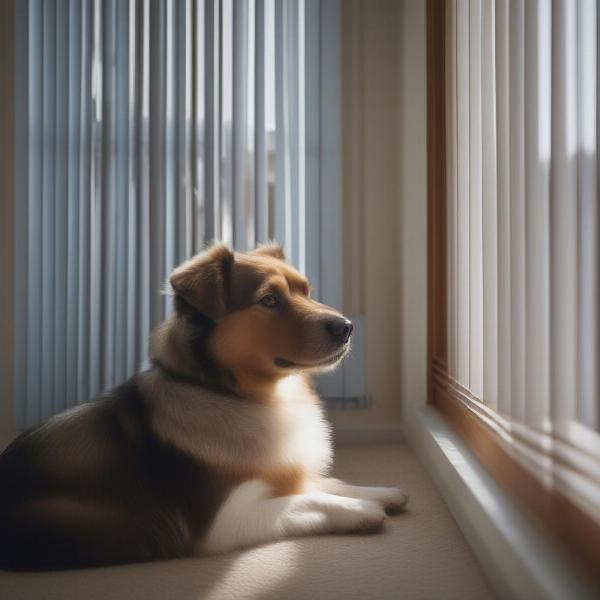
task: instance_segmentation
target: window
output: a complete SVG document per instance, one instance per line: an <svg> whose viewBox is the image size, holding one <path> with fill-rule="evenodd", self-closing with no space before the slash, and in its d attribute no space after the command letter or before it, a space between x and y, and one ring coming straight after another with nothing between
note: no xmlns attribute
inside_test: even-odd
<svg viewBox="0 0 600 600"><path fill-rule="evenodd" d="M150 329L171 310L171 299L160 291L172 268L216 238L242 251L271 238L283 244L289 260L310 277L318 299L341 306L341 264L339 174L339 3L319 1L233 0L85 0L78 2L28 0L17 4L17 198L16 298L15 420L21 428L92 397L102 390L125 380L143 365ZM327 396L338 397L345 394L343 373L321 382Z"/></svg>
<svg viewBox="0 0 600 600"><path fill-rule="evenodd" d="M430 296L430 360L433 401L443 409L498 478L597 571L598 561L590 550L600 541L600 308L599 285L600 257L600 214L598 210L597 65L598 31L596 2L566 2L471 2L460 0L430 4L429 26Z"/></svg>

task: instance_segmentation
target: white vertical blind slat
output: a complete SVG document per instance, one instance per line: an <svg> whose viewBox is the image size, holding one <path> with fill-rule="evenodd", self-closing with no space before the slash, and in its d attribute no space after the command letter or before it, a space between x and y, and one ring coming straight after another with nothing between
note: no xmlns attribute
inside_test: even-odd
<svg viewBox="0 0 600 600"><path fill-rule="evenodd" d="M510 188L510 263L511 279L510 283L511 305L510 325L511 329L511 380L510 413L513 418L521 420L525 414L526 333L525 322L525 288L526 282L525 259L525 70L525 0L511 0L509 19L510 32L509 77L509 100L510 162L509 166Z"/></svg>
<svg viewBox="0 0 600 600"><path fill-rule="evenodd" d="M139 54L137 64L137 87L139 95L139 104L140 112L137 116L138 132L136 141L138 161L135 175L138 183L138 224L137 233L139 258L136 282L137 290L136 298L138 309L139 328L137 338L138 357L143 356L148 345L148 338L152 316L151 301L153 297L151 285L152 281L150 262L151 256L150 228L151 224L150 195L150 164L149 151L150 129L149 125L150 109L150 0L142 0L139 5L138 22L138 40Z"/></svg>
<svg viewBox="0 0 600 600"><path fill-rule="evenodd" d="M457 247L458 258L457 273L458 298L457 323L457 378L469 386L470 380L470 259L469 238L470 216L469 181L470 168L469 101L469 0L457 0L456 50L457 62L457 154L458 171L457 176L458 183L457 230L456 234L458 242Z"/></svg>
<svg viewBox="0 0 600 600"><path fill-rule="evenodd" d="M27 154L28 174L29 209L27 215L27 228L29 232L27 239L27 254L29 265L27 273L27 342L26 353L30 374L26 377L25 404L23 415L25 423L35 422L42 417L40 403L43 375L42 371L41 352L43 335L42 324L42 279L41 275L43 262L43 163L45 136L44 125L44 81L43 72L44 64L43 11L41 0L30 3L28 18L28 51L33 67L29 70L27 100L29 107L27 123L30 134L30 141Z"/></svg>
<svg viewBox="0 0 600 600"><path fill-rule="evenodd" d="M92 0L84 0L81 4L81 58L80 65L81 73L78 100L81 106L79 123L76 127L79 137L80 161L80 171L78 183L79 207L79 222L78 265L78 282L77 363L77 388L76 403L87 400L90 367L89 362L90 316L90 242L91 238L90 215L92 149L91 144L92 117L90 93L92 82L90 61L85 57L90 57L92 53L93 32L92 27ZM85 170L81 165L91 165Z"/></svg>
<svg viewBox="0 0 600 600"><path fill-rule="evenodd" d="M342 310L342 287L341 283L342 267L342 231L339 225L342 201L339 187L335 185L335 180L341 176L341 161L340 154L334 150L340 139L341 117L339 109L340 101L340 46L338 42L340 38L340 0L328 0L320 3L320 37L321 55L327 59L320 61L320 90L321 106L317 114L320 121L320 147L319 158L321 165L321 176L319 196L323 199L321 203L320 224L320 255L327 258L321 262L320 268L321 278L320 300ZM343 375L343 370L336 370L329 376L333 379Z"/></svg>
<svg viewBox="0 0 600 600"><path fill-rule="evenodd" d="M138 67L138 47L137 40L139 3L134 0L130 0L128 7L128 20L127 41L129 57L126 82L127 88L127 164L125 188L126 192L125 202L127 214L127 226L125 248L126 277L125 294L126 322L124 339L126 360L124 364L125 374L134 372L137 367L137 358L138 354L137 339L138 319L140 314L137 295L138 243L137 237L138 231L137 224L138 220L139 200L137 181L139 154L139 146L137 142L137 117L140 109L138 84L136 76L136 71Z"/></svg>
<svg viewBox="0 0 600 600"><path fill-rule="evenodd" d="M285 240L284 249L287 255L291 255L291 210L289 164L289 151L287 142L289 138L289 118L288 95L285 83L288 51L286 41L288 34L288 23L287 14L290 9L289 0L283 0L275 3L275 128L275 215L274 222L276 239Z"/></svg>
<svg viewBox="0 0 600 600"><path fill-rule="evenodd" d="M266 20L267 16L266 7L266 0L256 0L255 21L255 99L254 103L255 111L254 123L255 131L254 149L255 161L254 194L255 218L255 239L269 239L268 226L269 218L267 169L268 153L267 149L268 137L266 114L266 104L267 92L266 88L267 76L266 52L267 46L266 39L267 31Z"/></svg>
<svg viewBox="0 0 600 600"><path fill-rule="evenodd" d="M220 66L221 106L220 134L221 144L221 168L220 192L221 218L221 240L228 244L234 244L233 231L235 216L234 192L233 185L234 178L233 141L233 106L234 102L233 89L234 70L233 65L233 41L234 37L233 26L233 0L221 0L221 61Z"/></svg>
<svg viewBox="0 0 600 600"><path fill-rule="evenodd" d="M73 0L69 0L68 67L68 96L67 185L67 263L66 278L69 283L67 289L66 312L67 321L66 328L66 386L65 401L67 406L77 404L78 355L78 346L77 331L79 320L78 292L81 286L79 280L79 246L80 224L79 214L80 210L79 193L80 187L79 182L82 170L80 166L81 146L78 131L82 106L81 98L82 78L81 66L82 60L82 39L81 35L82 13L82 4Z"/></svg>
<svg viewBox="0 0 600 600"><path fill-rule="evenodd" d="M248 7L247 2L234 2L232 9L233 30L232 49L233 75L232 98L233 113L231 125L232 131L232 192L234 208L233 231L233 242L235 247L242 250L248 248L247 212L250 207L251 197L246 191L249 183L246 179L247 171L247 156L248 114L247 110L248 98L248 71L247 66L248 44Z"/></svg>
<svg viewBox="0 0 600 600"><path fill-rule="evenodd" d="M101 280L102 258L101 246L102 169L102 132L103 103L102 54L103 50L102 37L102 5L101 0L93 0L92 15L93 30L92 57L91 124L90 191L90 246L89 269L91 281L90 286L90 325L89 348L89 384L86 396L90 398L101 386L101 336L100 332L101 324Z"/></svg>
<svg viewBox="0 0 600 600"><path fill-rule="evenodd" d="M495 12L493 2L483 1L481 19L482 27L482 48L481 53L482 69L481 73L482 79L481 111L482 117L482 173L483 265L483 396L487 404L496 409L498 405L498 220L497 173L496 108L495 67Z"/></svg>
<svg viewBox="0 0 600 600"><path fill-rule="evenodd" d="M577 371L578 357L578 293L578 151L577 95L578 91L577 37L577 4L570 2L556 0L553 4L552 21L552 128L550 231L551 308L551 408L553 421L567 421L575 416L578 391Z"/></svg>
<svg viewBox="0 0 600 600"><path fill-rule="evenodd" d="M302 273L306 273L306 142L306 13L305 0L298 0L296 17L297 21L297 36L295 46L295 50L297 65L297 76L296 105L297 125L294 144L297 148L295 160L297 181L295 195L297 199L296 206L296 216L294 234L297 241L297 255L294 263Z"/></svg>
<svg viewBox="0 0 600 600"><path fill-rule="evenodd" d="M598 115L600 96L598 92L598 43L599 12L595 0L582 0L579 5L578 24L578 63L579 67L578 112L578 126L580 139L578 180L580 205L579 218L580 239L579 244L580 267L579 278L580 301L579 320L580 344L579 349L581 382L578 415L583 423L598 430L600 426L600 320L598 313L600 302L600 216L598 190Z"/></svg>
<svg viewBox="0 0 600 600"><path fill-rule="evenodd" d="M205 7L206 37L206 122L205 126L206 136L206 161L205 176L206 188L205 211L205 239L212 240L221 238L220 186L220 124L220 113L221 91L219 79L220 67L220 44L221 33L220 0L207 0Z"/></svg>
<svg viewBox="0 0 600 600"><path fill-rule="evenodd" d="M316 298L321 298L322 285L321 252L321 200L320 188L322 179L321 174L321 162L319 158L319 151L321 147L319 116L320 112L319 101L322 93L321 86L321 72L317 65L321 65L321 25L320 4L319 0L305 0L306 39L305 50L305 62L307 69L305 80L306 99L305 110L306 119L305 124L305 219L310 225L307 231L306 264L307 272L311 274L311 280Z"/></svg>
<svg viewBox="0 0 600 600"><path fill-rule="evenodd" d="M176 21L175 25L177 85L176 92L176 108L177 118L176 141L176 196L179 206L176 239L176 262L180 262L193 254L194 225L196 221L193 193L192 166L191 158L192 154L192 135L193 131L192 112L193 81L192 76L192 9L191 0L185 0L176 4Z"/></svg>
<svg viewBox="0 0 600 600"><path fill-rule="evenodd" d="M55 141L57 137L56 126L56 65L55 56L56 15L50 2L43 5L44 12L43 25L43 41L44 45L43 58L43 134L42 143L43 147L42 170L42 227L41 231L42 243L42 310L41 327L42 331L41 350L41 370L45 388L52 391L50 402L44 402L41 407L41 417L46 418L55 410L57 401L54 396L54 299L54 265L55 261L54 214L56 167L56 154Z"/></svg>
<svg viewBox="0 0 600 600"><path fill-rule="evenodd" d="M206 78L206 50L205 46L206 34L206 20L205 1L192 3L192 17L193 21L192 34L192 54L193 84L192 95L193 99L192 114L192 186L194 221L192 228L192 253L198 253L201 247L200 240L205 238L206 232L206 207L207 197L205 183L206 129L206 95L207 91Z"/></svg>
<svg viewBox="0 0 600 600"><path fill-rule="evenodd" d="M128 260L123 260L127 255L128 212L129 196L128 182L130 137L129 126L130 121L129 106L129 88L128 83L130 55L129 36L129 0L119 2L116 6L116 18L117 22L115 44L115 50L124 59L115 64L115 93L116 101L114 173L115 177L116 207L115 290L114 365L114 379L121 380L125 377L127 362L127 275Z"/></svg>
<svg viewBox="0 0 600 600"><path fill-rule="evenodd" d="M509 0L497 0L495 4L495 34L496 52L495 56L496 74L496 111L497 169L497 217L498 221L497 238L497 247L498 263L497 268L498 300L497 304L498 358L498 411L505 416L510 416L511 382L511 233L510 223L511 219L510 170L510 105L509 92L510 70L510 57Z"/></svg>
<svg viewBox="0 0 600 600"><path fill-rule="evenodd" d="M114 380L116 332L115 323L116 304L117 256L116 246L117 240L117 201L117 181L114 156L116 152L116 113L110 108L116 104L116 74L115 70L116 38L116 0L106 0L102 4L103 21L105 25L102 32L102 81L103 89L102 150L101 167L102 186L100 211L101 215L100 227L101 237L100 251L102 256L101 287L102 302L101 307L101 345L102 351L101 386L106 388Z"/></svg>
<svg viewBox="0 0 600 600"><path fill-rule="evenodd" d="M38 355L39 366L41 373L41 380L52 389L53 383L51 358L48 354L51 350L51 341L53 333L53 296L52 283L53 251L52 236L50 230L50 211L49 207L53 197L52 173L53 169L52 159L45 156L47 148L51 148L51 141L54 137L53 120L53 108L54 94L52 90L52 81L54 74L54 64L53 57L47 57L47 50L53 43L53 35L54 27L50 28L44 14L41 25L43 73L40 92L42 97L39 108L42 115L40 124L41 128L40 144L42 148L40 155L40 175L41 183L39 191L39 201L40 219L39 223L41 284L39 292L39 298L34 299L41 304L40 315L38 321L41 333L40 344L35 351ZM43 418L49 414L52 409L52 404L37 407L38 418ZM47 302L41 303L42 298L48 298Z"/></svg>
<svg viewBox="0 0 600 600"><path fill-rule="evenodd" d="M341 189L335 185L335 180L341 176L341 155L334 150L340 139L341 119L339 108L340 78L340 5L339 0L329 0L319 3L319 20L321 24L319 29L321 56L327 60L320 60L319 80L321 103L316 115L306 114L310 118L318 118L320 122L318 156L320 164L319 198L320 214L319 241L315 239L316 232L312 233L312 243L317 243L320 249L319 256L326 257L320 264L319 300L327 304L342 309L342 288L341 284L342 268L342 233L339 223L341 212ZM344 368L326 374L319 379L319 390L326 397L344 396L351 385L358 389L352 377L347 377Z"/></svg>
<svg viewBox="0 0 600 600"><path fill-rule="evenodd" d="M166 47L165 14L166 6L162 1L150 0L149 59L151 67L149 71L149 233L151 237L149 242L150 254L150 290L157 290L163 285L166 260L166 229L165 206L167 194L166 182L165 147L166 142L164 125L166 96L166 92L164 83L166 74ZM163 319L167 308L165 298L158 299L152 294L150 309L150 323L156 323Z"/></svg>
<svg viewBox="0 0 600 600"><path fill-rule="evenodd" d="M550 0L533 0L525 3L525 37L526 41L525 64L525 111L526 213L526 378L526 417L529 424L542 427L549 415L550 383L550 173L551 93L551 39L552 25Z"/></svg>
<svg viewBox="0 0 600 600"><path fill-rule="evenodd" d="M256 94L255 90L256 82L256 71L257 63L255 55L256 49L256 0L247 0L248 4L246 15L247 30L246 49L246 54L243 58L243 64L246 71L247 88L245 105L242 109L246 112L245 135L245 144L244 195L245 217L243 226L245 233L246 248L254 248L257 240L256 233L256 198L255 194L256 188L255 181L257 176L254 143L255 139L255 120L256 112L255 108Z"/></svg>
<svg viewBox="0 0 600 600"><path fill-rule="evenodd" d="M469 316L470 322L469 329L470 335L469 358L470 365L469 388L478 398L483 396L483 257L482 170L482 78L481 51L482 47L481 14L481 0L470 0L469 5L469 160L469 221L468 225L469 239L469 283L470 303Z"/></svg>
<svg viewBox="0 0 600 600"><path fill-rule="evenodd" d="M285 148L289 151L287 168L289 203L289 218L286 234L291 237L289 260L294 264L299 265L300 251L300 239L292 225L301 226L301 200L298 186L300 151L298 142L299 112L298 100L299 90L299 56L298 47L299 25L299 14L303 7L303 0L298 0L289 4L286 13L286 32L285 41L286 49L284 73L285 77L284 87L287 100L287 117L288 135Z"/></svg>
<svg viewBox="0 0 600 600"><path fill-rule="evenodd" d="M451 0L446 13L446 52L450 59L446 63L446 139L447 173L448 221L449 225L448 234L448 317L448 368L450 376L457 377L457 287L456 283L458 271L457 233L458 229L457 222L458 215L457 206L458 197L457 190L457 172L458 168L457 157L457 102L456 61L451 58L456 56L456 0Z"/></svg>
<svg viewBox="0 0 600 600"><path fill-rule="evenodd" d="M67 271L65 267L67 260L68 229L67 231L68 197L67 193L68 165L67 142L69 99L67 94L68 88L63 85L55 85L56 96L55 135L55 160L54 233L55 254L54 259L54 344L53 352L54 384L54 411L63 410L66 406L66 373L67 327L66 309L67 299ZM68 0L57 0L57 8L66 18L56 18L56 77L58 81L68 80L68 46L69 24Z"/></svg>
<svg viewBox="0 0 600 600"><path fill-rule="evenodd" d="M177 201L177 174L179 159L179 150L176 142L177 118L176 92L178 87L177 72L176 39L175 34L177 3L173 0L163 0L164 12L162 12L161 26L164 30L165 42L164 51L164 76L169 85L165 86L164 103L160 108L164 112L161 121L164 144L164 153L162 160L164 171L164 208L163 206L165 245L163 271L159 274L161 282L165 281L171 271L177 264L178 230L179 214L182 208ZM172 298L166 294L163 318L171 312L172 306ZM183 35L183 31L178 34Z"/></svg>
<svg viewBox="0 0 600 600"><path fill-rule="evenodd" d="M277 151L276 128L277 109L276 88L278 84L275 59L276 47L276 21L275 0L266 0L265 61L266 76L265 87L265 100L267 143L267 161L269 165L267 187L268 185L268 238L275 239L276 221L275 208L277 200L277 190L276 186L277 174L276 151Z"/></svg>

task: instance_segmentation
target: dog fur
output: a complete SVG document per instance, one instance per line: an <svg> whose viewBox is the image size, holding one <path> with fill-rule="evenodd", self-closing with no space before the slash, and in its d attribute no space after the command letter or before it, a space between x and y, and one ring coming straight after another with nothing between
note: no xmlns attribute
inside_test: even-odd
<svg viewBox="0 0 600 600"><path fill-rule="evenodd" d="M281 248L269 244L249 253L235 253L218 244L174 269L170 281L174 295L175 313L152 332L150 347L151 368L89 403L75 407L20 435L0 457L0 567L14 569L63 569L155 560L227 551L285 537L333 532L366 532L381 529L386 512L397 512L405 506L406 496L399 488L369 488L354 486L327 477L333 458L328 424L308 376L337 366L350 347L351 323L332 308L311 300L309 282L285 262Z"/></svg>

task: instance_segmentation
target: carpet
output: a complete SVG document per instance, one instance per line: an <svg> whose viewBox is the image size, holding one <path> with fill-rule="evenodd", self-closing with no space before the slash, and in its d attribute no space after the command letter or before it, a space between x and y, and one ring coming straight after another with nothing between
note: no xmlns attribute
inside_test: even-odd
<svg viewBox="0 0 600 600"><path fill-rule="evenodd" d="M411 450L403 445L341 447L336 451L335 475L352 483L379 485L399 485L411 495L406 513L388 518L383 534L315 537L283 541L227 555L97 569L52 573L16 573L0 572L0 599L5 600L96 600L210 600L249 599L318 600L322 599L483 600L494 597L474 556L433 484Z"/></svg>

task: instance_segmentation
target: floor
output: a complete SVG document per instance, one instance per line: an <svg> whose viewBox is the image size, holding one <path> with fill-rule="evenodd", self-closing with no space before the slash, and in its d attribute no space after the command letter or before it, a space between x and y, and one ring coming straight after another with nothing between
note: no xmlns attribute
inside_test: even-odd
<svg viewBox="0 0 600 600"><path fill-rule="evenodd" d="M290 600L311 599L403 599L485 600L494 597L471 551L429 478L409 448L399 445L340 448L337 453L336 475L353 483L372 484L400 484L410 495L409 508L405 514L389 518L384 533L365 536L334 536L285 541L230 555L72 572L27 574L0 572L0 598L15 600L44 599L167 600L280 599Z"/></svg>

